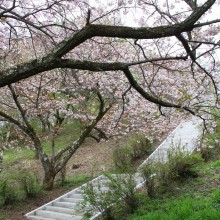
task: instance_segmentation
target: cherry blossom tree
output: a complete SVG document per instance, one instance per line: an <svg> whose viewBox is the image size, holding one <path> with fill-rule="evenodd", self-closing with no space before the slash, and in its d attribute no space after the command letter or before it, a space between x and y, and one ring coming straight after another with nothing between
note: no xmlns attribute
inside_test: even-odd
<svg viewBox="0 0 220 220"><path fill-rule="evenodd" d="M197 78L205 78L209 77L216 91L217 90L212 72L217 69L215 51L220 48L216 38L219 28L218 23L220 19L211 19L207 21L205 16L212 7L217 7L217 1L214 0L197 2L198 1L163 1L162 5L155 1L118 1L116 5L113 1L109 1L107 7L90 8L88 1L15 1L2 1L1 8L1 33L2 63L0 85L4 86L39 73L54 69L62 68L88 70L96 72L111 71L119 71L119 74L124 74L128 79L132 87L136 89L143 97L149 101L165 107L181 108L193 112L191 108L162 99L152 94L145 88L139 84L132 73L132 68L138 68L139 73L141 68L145 64L157 66L160 65L162 70L168 70L166 66L162 66L164 62L172 61L182 66L193 67L189 70ZM131 27L123 25L122 11L125 15L123 19L127 19L129 15L129 9L132 13L136 10L143 13L137 20L138 27ZM129 39L131 46L136 47L137 52L134 54L126 52L125 58L121 50L128 41L121 39ZM21 44L28 48L32 48L31 60L26 62L22 62L22 56L24 48ZM85 47L89 47L92 42L96 43L89 59L85 60L84 55ZM105 55L112 46L116 55L110 60L104 59ZM104 38L109 38L109 43L104 47L100 41ZM117 25L116 19L120 16L121 25ZM103 52L98 54L100 46ZM176 3L178 3L182 6L178 8ZM207 62L211 63L205 68ZM126 59L129 54L130 59Z"/></svg>
<svg viewBox="0 0 220 220"><path fill-rule="evenodd" d="M161 118L159 109L154 107L154 104L149 105L136 91L132 89L126 78L122 79L119 77L117 81L112 81L111 79L114 72L100 76L99 74L91 74L88 72L81 72L77 78L74 73L68 73L62 78L60 73L52 72L49 74L43 74L4 88L4 94L0 100L2 107L0 111L0 115L16 126L24 133L27 144L33 146L43 166L44 174L44 185L47 190L52 188L54 179L57 174L64 169L68 161L85 140L87 138L93 138L98 142L103 139L107 140L112 137L118 137L130 132L142 132L150 139L155 135L160 136L159 131L172 128L176 125L177 121L171 119L173 117ZM65 145L58 149L56 143L55 139L63 125L64 121L72 121L75 120L80 121L81 133L77 139L73 139L71 143ZM45 120L45 116L51 132L47 136L42 137L33 124L33 122ZM43 145L45 138L51 143L51 155L45 153ZM116 75L113 79L117 79Z"/></svg>
<svg viewBox="0 0 220 220"><path fill-rule="evenodd" d="M45 174L44 182L47 189L51 188L54 178L87 137L92 136L97 139L120 134L126 131L137 129L143 131L149 129L149 120L155 129L165 124L164 116L174 117L184 111L205 119L211 108L218 107L219 29L219 19L210 11L218 6L218 0L200 1L193 0L171 1L144 0L116 1L96 1L95 6L93 1L50 0L32 1L1 0L0 11L0 31L1 63L0 72L1 102L0 115L18 127L30 138L41 160ZM59 152L54 152L51 158L43 152L41 141L30 122L32 117L40 119L44 126L49 123L51 127L52 147L54 139L65 118L74 118L82 122L83 129L79 139ZM90 97L94 97L96 109L93 113L87 108L85 103ZM15 109L19 112L20 118L10 114L9 108ZM62 94L63 99L58 99L58 92ZM52 98L48 99L48 94L53 94ZM91 133L95 131L96 137Z"/></svg>

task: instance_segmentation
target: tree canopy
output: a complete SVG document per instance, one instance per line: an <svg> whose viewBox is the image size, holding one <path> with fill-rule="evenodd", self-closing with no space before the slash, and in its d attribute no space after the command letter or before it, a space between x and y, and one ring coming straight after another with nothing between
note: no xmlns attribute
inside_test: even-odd
<svg viewBox="0 0 220 220"><path fill-rule="evenodd" d="M219 7L216 0L201 1L191 0L162 1L152 0L105 1L55 0L19 0L1 0L0 11L0 92L0 116L18 128L32 144L41 161L45 175L44 181L46 188L51 189L56 174L62 170L70 158L81 145L87 137L91 137L98 141L133 131L149 133L153 136L156 130L162 131L167 127L171 128L179 122L181 118L185 116L182 111L198 116L204 119L209 119L208 113L213 113L213 108L218 108L219 62L219 17L212 11ZM82 130L77 140L57 151L55 144L55 138L63 124L65 120L79 120ZM52 154L48 155L43 151L42 139L33 125L35 119L39 120L43 128L48 128L50 132L48 137L51 141ZM0 166L3 158L0 154Z"/></svg>
<svg viewBox="0 0 220 220"><path fill-rule="evenodd" d="M60 68L86 70L97 72L110 71L119 71L119 74L124 74L133 88L137 90L143 97L149 101L165 107L184 108L193 113L192 109L182 103L176 103L149 91L136 80L132 72L133 68L137 68L137 74L141 74L141 68L146 75L146 66L160 67L158 74L163 71L174 71L167 69L168 65L173 67L179 65L178 69L189 67L189 74L196 77L195 81L209 77L217 91L213 73L216 69L217 61L213 53L220 48L216 38L219 28L218 23L220 19L206 19L211 8L216 7L217 1L213 0L205 1L166 1L162 2L152 1L117 1L108 1L108 7L103 8L101 4L97 4L97 8L91 7L88 1L31 1L15 1L3 1L0 7L2 50L1 55L3 62L0 74L0 86L4 86L43 72ZM139 21L137 21L138 27L127 26L127 21L124 26L122 11L126 20L132 11L142 12ZM115 47L110 59L95 58L101 49L108 53L109 47ZM123 43L113 46L114 42L120 42L120 39L130 39L127 47ZM25 54L29 58L20 59L20 54L24 54L24 50L32 50L32 54ZM88 46L94 55L87 56L83 54L88 50ZM205 59L209 62L208 68L203 64ZM121 59L124 53L131 58ZM124 47L124 51L117 51L119 47ZM129 50L129 46L135 47L134 51ZM15 57L16 62L8 62L7 62ZM159 48L164 43L167 48ZM108 47L101 46L108 43ZM118 17L121 22L116 22Z"/></svg>

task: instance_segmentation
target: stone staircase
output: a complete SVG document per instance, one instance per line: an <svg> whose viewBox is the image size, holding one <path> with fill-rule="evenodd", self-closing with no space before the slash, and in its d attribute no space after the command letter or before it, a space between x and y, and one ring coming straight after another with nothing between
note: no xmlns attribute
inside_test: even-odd
<svg viewBox="0 0 220 220"><path fill-rule="evenodd" d="M170 149L175 150L175 148L180 147L181 150L191 152L194 150L200 138L201 134L201 129L198 128L203 123L197 118L193 118L190 120L182 123L166 138L154 152L150 155L138 169L134 176L136 183L136 187L137 189L143 186L144 182L140 174L139 169L150 160L154 162L161 161L165 163L168 157L166 152ZM78 204L83 200L83 187L87 185L85 184L77 188L54 200L42 206L35 210L30 212L25 215L26 219L33 220L83 220L83 213L79 212ZM99 184L103 184L103 187L101 187L101 190L105 191L109 189L106 186L106 182L110 180L106 177L102 175L90 181L95 187ZM97 211L89 220L95 220L101 213ZM125 175L124 173L119 175Z"/></svg>

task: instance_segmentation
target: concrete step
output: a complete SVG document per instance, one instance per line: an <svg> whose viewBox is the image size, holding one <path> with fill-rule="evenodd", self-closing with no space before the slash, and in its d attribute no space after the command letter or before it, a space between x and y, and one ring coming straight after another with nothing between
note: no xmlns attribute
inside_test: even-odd
<svg viewBox="0 0 220 220"><path fill-rule="evenodd" d="M92 182L93 185L99 185L97 184L102 183L106 184L110 182L110 181L106 176L105 180L104 178L95 180L93 181Z"/></svg>
<svg viewBox="0 0 220 220"><path fill-rule="evenodd" d="M84 200L82 199L84 198L71 198L65 197L67 198L61 198L60 201L63 202L75 203L79 203Z"/></svg>
<svg viewBox="0 0 220 220"><path fill-rule="evenodd" d="M108 192L109 190L109 188L104 186L98 187L94 186L96 187L93 187L94 191L101 192Z"/></svg>
<svg viewBox="0 0 220 220"><path fill-rule="evenodd" d="M74 210L69 208L65 208L54 206L46 206L44 210L56 212L61 213L69 214L73 215L74 214Z"/></svg>
<svg viewBox="0 0 220 220"><path fill-rule="evenodd" d="M53 202L52 205L53 206L66 208L73 209L77 206L77 203L63 202Z"/></svg>
<svg viewBox="0 0 220 220"><path fill-rule="evenodd" d="M82 191L81 187L80 187L73 192L77 194L82 194L83 190Z"/></svg>
<svg viewBox="0 0 220 220"><path fill-rule="evenodd" d="M54 220L54 218L49 218L38 216L28 216L27 219L30 220Z"/></svg>
<svg viewBox="0 0 220 220"><path fill-rule="evenodd" d="M83 199L83 195L78 193L71 193L67 195L69 196L65 198L68 198L81 199Z"/></svg>
<svg viewBox="0 0 220 220"><path fill-rule="evenodd" d="M74 217L76 216L68 214L53 212L54 211L39 210L37 212L36 210L36 215L39 216L53 219L54 220L81 220L82 218L78 216Z"/></svg>

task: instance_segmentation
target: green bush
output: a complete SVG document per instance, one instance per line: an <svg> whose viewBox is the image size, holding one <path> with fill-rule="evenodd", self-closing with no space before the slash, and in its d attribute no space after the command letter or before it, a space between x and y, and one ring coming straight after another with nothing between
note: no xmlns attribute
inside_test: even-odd
<svg viewBox="0 0 220 220"><path fill-rule="evenodd" d="M18 189L16 187L14 182L8 179L3 179L5 180L0 180L0 206L2 206L12 204L16 201L17 201L18 197Z"/></svg>
<svg viewBox="0 0 220 220"><path fill-rule="evenodd" d="M215 204L219 206L220 206L220 189L215 190L212 194L212 199Z"/></svg>
<svg viewBox="0 0 220 220"><path fill-rule="evenodd" d="M133 161L143 158L145 156L151 154L153 150L153 146L151 142L143 135L139 134L136 134L134 137L129 140L128 144L131 148L131 157Z"/></svg>
<svg viewBox="0 0 220 220"><path fill-rule="evenodd" d="M168 166L169 178L176 180L181 178L192 177L197 177L198 175L198 165L202 163L204 161L203 160L200 154L196 153L193 153L191 154L178 149L176 152L175 149L172 153L172 151L168 152L168 161L169 159Z"/></svg>
<svg viewBox="0 0 220 220"><path fill-rule="evenodd" d="M204 135L202 140L202 144L198 149L200 152L205 161L209 161L218 159L220 155L220 121L219 117L215 117L214 119L216 125L212 133L206 132L205 135ZM215 112L214 115L219 115L219 112Z"/></svg>
<svg viewBox="0 0 220 220"><path fill-rule="evenodd" d="M201 154L202 158L207 162L208 161L214 160L218 158L219 158L220 152L220 146L219 144L214 142L214 141L210 139L206 139L206 140L200 148L198 149L200 154Z"/></svg>
<svg viewBox="0 0 220 220"><path fill-rule="evenodd" d="M30 198L35 197L40 193L42 192L42 188L41 185L34 174L30 172L26 172L24 171L18 174L16 178L16 179L24 193L25 193L26 197Z"/></svg>
<svg viewBox="0 0 220 220"><path fill-rule="evenodd" d="M131 159L131 154L132 150L129 146L119 147L118 145L117 149L116 147L113 153L113 157L114 163L116 168L123 172L127 172L130 169L132 160Z"/></svg>
<svg viewBox="0 0 220 220"><path fill-rule="evenodd" d="M215 167L220 167L220 159L218 160L217 160L214 162L213 162L212 166Z"/></svg>
<svg viewBox="0 0 220 220"><path fill-rule="evenodd" d="M117 167L120 171L125 172L130 171L131 167L137 160L142 158L145 156L150 155L150 152L151 154L153 150L153 146L151 143L144 135L136 134L136 135L130 138L128 142L125 146L119 146L116 148L115 149L113 153L113 158L116 169Z"/></svg>
<svg viewBox="0 0 220 220"><path fill-rule="evenodd" d="M155 164L151 161L147 163L143 166L141 168L140 173L141 171L141 176L142 176L145 182L145 186L149 197L153 197L155 196L156 184L156 176L157 170Z"/></svg>
<svg viewBox="0 0 220 220"><path fill-rule="evenodd" d="M132 174L121 174L115 176L109 175L107 176L110 181L107 185L107 187L115 194L113 195L117 195L116 198L122 198L121 205L123 206L123 210L125 210L128 212L132 213L137 209L138 205L138 200L135 191L136 183Z"/></svg>
<svg viewBox="0 0 220 220"><path fill-rule="evenodd" d="M141 168L141 174L145 181L145 185L149 196L154 198L157 187L158 187L163 191L169 189L170 187L175 181L180 180L191 177L197 177L198 175L198 171L199 171L198 167L203 161L203 160L200 154L196 153L190 154L178 148L178 149L171 151L168 152L168 162L166 163L162 162L158 162L156 163L150 162L145 165ZM158 189L157 192L159 192Z"/></svg>
<svg viewBox="0 0 220 220"><path fill-rule="evenodd" d="M135 191L135 182L131 174L125 175L121 174L116 176L108 175L106 176L108 181L104 183L99 181L95 184L90 182L83 188L84 201L80 205L80 209L85 210L86 214L85 216L89 217L94 211L98 211L102 213L102 218L106 220L122 219L123 216L127 215L127 213L133 213L138 206L138 202L137 197Z"/></svg>
<svg viewBox="0 0 220 220"><path fill-rule="evenodd" d="M36 197L41 191L42 190L41 185L38 181L33 173L29 173L24 171L22 171L18 173L13 173L6 175L2 175L3 179L0 180L0 206L2 206L12 204L17 201L19 201L23 200L28 197Z"/></svg>
<svg viewBox="0 0 220 220"><path fill-rule="evenodd" d="M119 199L116 194L115 196L110 190L106 191L102 191L102 187L100 182L98 180L97 185L92 184L91 182L87 183L85 187L83 187L83 202L80 203L79 211L83 210L84 213L85 211L84 217L87 218L91 217L95 211L97 211L101 212L102 218L105 220L114 220L115 218L115 213L112 204L115 204L118 200Z"/></svg>

